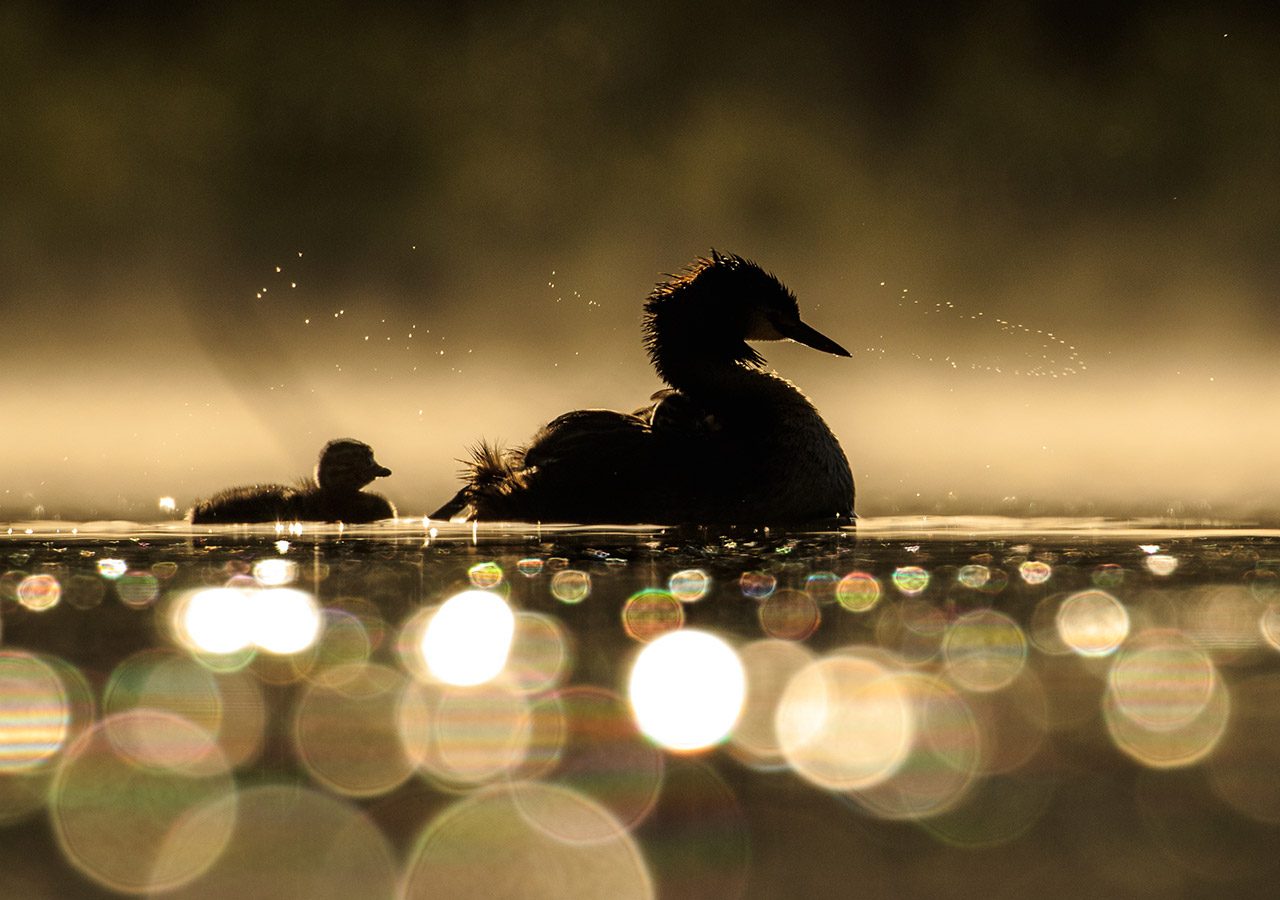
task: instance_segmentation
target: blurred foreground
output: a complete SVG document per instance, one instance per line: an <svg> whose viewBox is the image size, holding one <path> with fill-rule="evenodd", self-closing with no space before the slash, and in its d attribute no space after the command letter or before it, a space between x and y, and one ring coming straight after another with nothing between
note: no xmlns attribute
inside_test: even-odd
<svg viewBox="0 0 1280 900"><path fill-rule="evenodd" d="M1176 529L1157 521L936 519L864 520L856 533L787 534L402 524L351 529L288 526L220 530L167 525L36 523L0 528L0 895L37 897L130 894L344 896L890 897L1270 896L1279 867L1280 791L1272 774L1280 762L1280 531Z"/></svg>

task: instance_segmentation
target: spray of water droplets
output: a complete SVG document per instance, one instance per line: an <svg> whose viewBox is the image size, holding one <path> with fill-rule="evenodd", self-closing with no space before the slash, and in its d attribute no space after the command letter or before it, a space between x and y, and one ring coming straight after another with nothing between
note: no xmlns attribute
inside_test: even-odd
<svg viewBox="0 0 1280 900"><path fill-rule="evenodd" d="M939 328L971 330L990 339L996 332L1002 336L1002 346L1016 345L1017 349L1012 355L1001 351L981 359L967 358L955 348L974 345L955 336L949 343L949 350L934 352L908 346L904 353L915 361L952 369L1014 377L1059 379L1077 376L1088 370L1077 346L1053 331L1014 321L981 311L970 311L952 300L937 300L932 302L911 296L909 289L902 289L895 297L896 308L905 314L939 320ZM885 335L880 334L881 345L863 348L868 353L880 359L889 355Z"/></svg>

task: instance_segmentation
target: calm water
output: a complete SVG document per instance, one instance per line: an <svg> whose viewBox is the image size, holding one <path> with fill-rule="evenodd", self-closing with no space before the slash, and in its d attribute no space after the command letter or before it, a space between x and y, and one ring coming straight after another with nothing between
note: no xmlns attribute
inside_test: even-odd
<svg viewBox="0 0 1280 900"><path fill-rule="evenodd" d="M1280 857L1280 531L1172 527L1168 523L951 519L865 520L856 532L815 534L496 527L204 530L168 525L29 523L0 527L0 897L111 895L361 897L883 897L1274 896Z"/></svg>

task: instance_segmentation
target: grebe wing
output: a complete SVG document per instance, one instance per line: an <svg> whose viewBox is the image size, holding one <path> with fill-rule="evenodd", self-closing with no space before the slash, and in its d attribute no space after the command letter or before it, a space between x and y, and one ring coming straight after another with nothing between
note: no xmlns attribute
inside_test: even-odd
<svg viewBox="0 0 1280 900"><path fill-rule="evenodd" d="M651 430L648 424L638 416L607 410L588 409L565 413L546 425L536 434L522 455L525 467L543 467L553 464L584 462L594 465L613 459L620 461L644 450L651 437Z"/></svg>
<svg viewBox="0 0 1280 900"><path fill-rule="evenodd" d="M669 514L673 490L666 450L647 423L635 415L605 410L583 410L566 413L547 425L534 439L523 455L523 467L501 490L477 497L479 511L488 517L506 517L549 522L604 523L634 523L663 521Z"/></svg>

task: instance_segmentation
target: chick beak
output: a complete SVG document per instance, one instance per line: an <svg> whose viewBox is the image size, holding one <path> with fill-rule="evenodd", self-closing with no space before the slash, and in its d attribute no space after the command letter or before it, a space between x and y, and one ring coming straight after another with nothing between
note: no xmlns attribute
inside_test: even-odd
<svg viewBox="0 0 1280 900"><path fill-rule="evenodd" d="M386 477L391 475L392 471L374 461L371 470L370 470L373 477Z"/></svg>
<svg viewBox="0 0 1280 900"><path fill-rule="evenodd" d="M793 321L774 323L779 331L787 338L817 350L844 357L851 357L851 353L834 341L797 318Z"/></svg>

